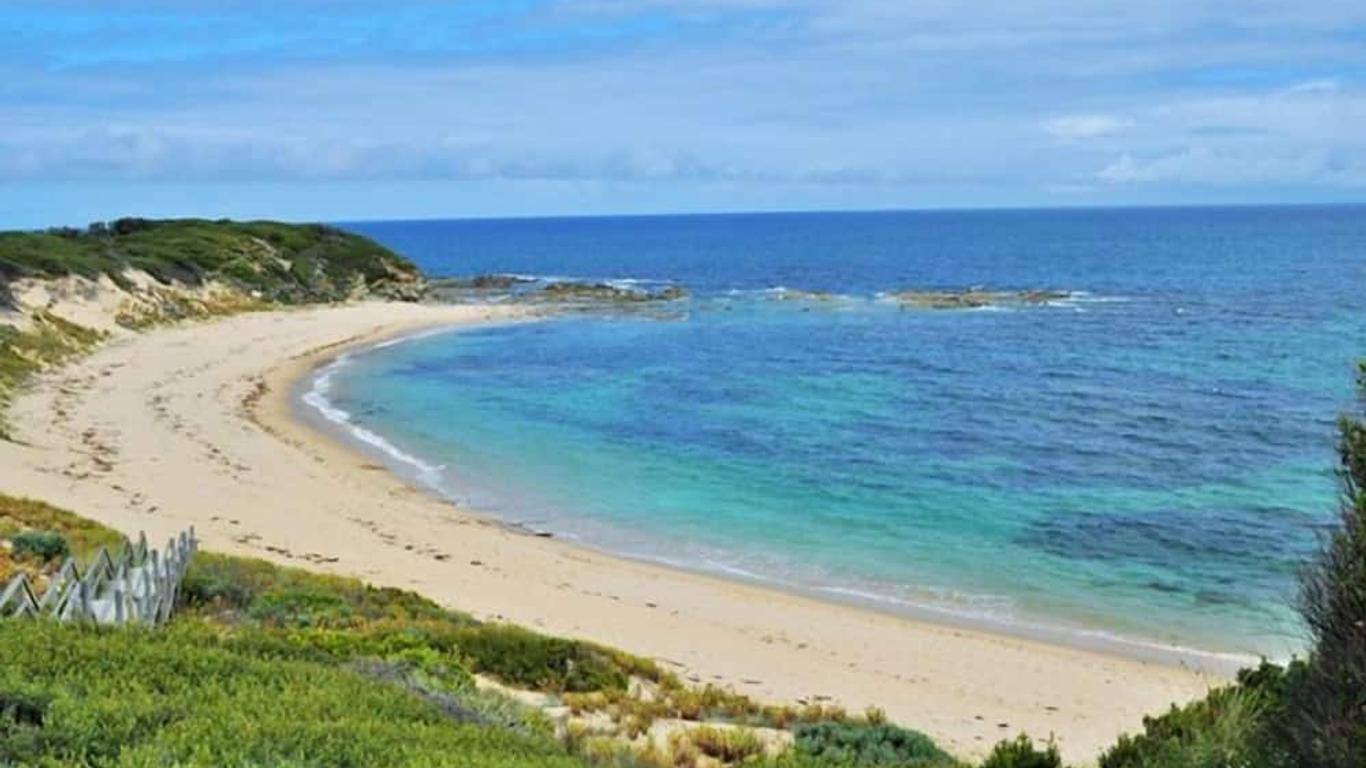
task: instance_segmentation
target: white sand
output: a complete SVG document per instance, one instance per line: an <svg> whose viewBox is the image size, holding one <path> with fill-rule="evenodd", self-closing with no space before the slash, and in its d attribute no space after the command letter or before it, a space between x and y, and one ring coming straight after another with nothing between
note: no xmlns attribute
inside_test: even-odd
<svg viewBox="0 0 1366 768"><path fill-rule="evenodd" d="M605 556L552 540L519 534L411 488L366 457L331 442L292 417L288 384L345 346L430 325L475 323L512 318L518 309L377 304L252 314L121 338L80 363L46 376L12 409L12 421L26 446L0 443L0 491L48 500L132 534L142 530L160 540L193 523L207 548L364 578L378 584L409 588L485 619L503 619L552 633L592 639L657 659L692 681L720 683L766 701L834 701L855 710L877 704L896 721L924 731L961 756L981 756L995 741L1025 731L1040 738L1055 734L1069 761L1089 762L1121 733L1139 728L1141 716L1202 695L1214 680L1184 669L969 629L935 625Z"/></svg>

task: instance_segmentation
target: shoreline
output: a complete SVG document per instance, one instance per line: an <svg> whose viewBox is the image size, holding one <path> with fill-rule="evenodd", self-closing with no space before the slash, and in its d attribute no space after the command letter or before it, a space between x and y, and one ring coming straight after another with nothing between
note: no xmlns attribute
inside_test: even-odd
<svg viewBox="0 0 1366 768"><path fill-rule="evenodd" d="M566 539L558 532L540 529L475 509L470 513L522 535L553 538L569 547L583 549L602 556L759 589L779 591L800 598L863 610L914 621L1111 655L1136 661L1182 668L1231 680L1238 670L1259 663L1254 655L1204 649L1121 635L1105 630L1027 620L1016 621L955 611L952 606L922 603L855 592L835 585L823 586L787 582L761 574L701 567L625 552L578 539ZM382 337L363 339L310 356L300 368L291 368L277 377L278 390L288 399L284 407L274 409L316 434L367 460L382 461L403 482L432 497L435 502L470 511L422 476L431 466L379 434L348 420L338 420L325 411L335 407L316 387L316 382L345 360L397 344L441 334L466 332L470 328L437 326L402 331ZM319 394L324 403L308 401ZM536 321L554 321L549 315Z"/></svg>
<svg viewBox="0 0 1366 768"><path fill-rule="evenodd" d="M1025 731L1040 737L1054 733L1068 761L1089 763L1121 733L1141 728L1141 717L1202 695L1219 677L1163 664L901 616L599 553L590 548L518 532L413 487L383 465L303 423L291 412L292 384L343 352L436 327L525 320L530 314L516 308L371 304L250 314L117 339L86 359L45 376L12 407L15 425L30 445L0 445L0 488L51 501L123 530L157 536L194 523L207 548L362 578L378 585L407 588L484 619L505 620L546 632L597 641L660 660L691 682L724 684L762 701L834 701L853 709L880 705L894 721L925 732L962 757L982 756L997 740Z"/></svg>

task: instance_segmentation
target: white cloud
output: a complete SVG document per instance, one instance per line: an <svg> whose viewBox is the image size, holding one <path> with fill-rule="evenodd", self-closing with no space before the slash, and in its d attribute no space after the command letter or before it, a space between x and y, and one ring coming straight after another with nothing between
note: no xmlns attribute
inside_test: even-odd
<svg viewBox="0 0 1366 768"><path fill-rule="evenodd" d="M513 18L552 39L558 30L603 24L601 39L567 37L562 48L509 53L495 46L462 53L459 41L415 56L406 37L390 29L385 57L352 56L369 38L357 22L355 50L310 49L240 60L46 70L0 55L0 182L52 180L269 181L488 180L533 183L728 184L950 188L970 184L1031 190L1036 194L1188 184L1350 184L1366 165L1366 103L1347 78L1324 76L1290 83L1274 75L1288 70L1316 74L1319 62L1334 61L1344 73L1366 64L1366 49L1353 50L1327 21L1333 0L1307 0L1304 24L1277 15L1274 0L1247 0L1248 16L1229 15L1234 0L1124 4L1026 0L987 10L948 0L587 0L566 0ZM622 18L667 14L647 35L621 42L635 27ZM276 0L294 9L322 0ZM1279 35L1242 33L1275 24ZM1212 20L1225 24L1217 36L1204 34Z"/></svg>
<svg viewBox="0 0 1366 768"><path fill-rule="evenodd" d="M1366 186L1366 136L1352 126L1366 124L1366 93L1346 87L1339 79L1323 79L1252 93L1162 101L1139 112L1138 127L1116 142L1093 175L1094 180L1112 186L1159 185L1198 185L1251 188L1295 185L1357 188Z"/></svg>
<svg viewBox="0 0 1366 768"><path fill-rule="evenodd" d="M1043 127L1046 133L1057 139L1065 141L1080 141L1110 136L1124 131L1134 126L1134 122L1128 118L1104 114L1080 114L1058 117L1047 121Z"/></svg>
<svg viewBox="0 0 1366 768"><path fill-rule="evenodd" d="M1342 90L1343 85L1340 80L1333 78L1321 78L1308 80L1297 83L1286 89L1286 93L1290 94L1315 93L1334 93Z"/></svg>
<svg viewBox="0 0 1366 768"><path fill-rule="evenodd" d="M1096 178L1101 182L1117 185L1148 183L1180 183L1217 186L1329 184L1347 187L1366 187L1366 169L1330 151L1312 149L1254 153L1203 146L1197 146L1139 161L1127 153L1097 173Z"/></svg>

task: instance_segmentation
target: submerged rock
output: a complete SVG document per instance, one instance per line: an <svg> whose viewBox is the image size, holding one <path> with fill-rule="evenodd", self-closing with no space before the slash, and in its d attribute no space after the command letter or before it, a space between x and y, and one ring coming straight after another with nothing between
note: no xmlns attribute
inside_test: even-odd
<svg viewBox="0 0 1366 768"><path fill-rule="evenodd" d="M451 278L444 278L430 281L430 285L434 288L456 290L498 291L506 291L536 281L532 279L515 275L499 274L485 274L471 277Z"/></svg>
<svg viewBox="0 0 1366 768"><path fill-rule="evenodd" d="M780 301L814 301L827 302L835 299L836 295L832 293L824 291L811 291L791 289L782 289L773 293L773 299Z"/></svg>
<svg viewBox="0 0 1366 768"><path fill-rule="evenodd" d="M900 302L901 306L922 309L969 309L989 306L1036 305L1069 298L1069 292L1050 290L1001 291L991 291L973 288L959 291L931 291L905 290L890 294L890 298Z"/></svg>
<svg viewBox="0 0 1366 768"><path fill-rule="evenodd" d="M563 281L551 283L527 295L529 300L551 302L580 302L631 303L673 301L685 298L687 294L686 290L678 286L669 286L657 291L648 291L628 289L604 283L587 283Z"/></svg>

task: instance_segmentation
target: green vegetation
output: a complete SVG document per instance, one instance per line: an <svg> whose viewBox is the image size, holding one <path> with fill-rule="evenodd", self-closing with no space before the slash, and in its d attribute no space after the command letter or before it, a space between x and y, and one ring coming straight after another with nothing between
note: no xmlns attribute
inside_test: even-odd
<svg viewBox="0 0 1366 768"><path fill-rule="evenodd" d="M1238 684L1213 691L1206 699L1181 707L1174 707L1162 716L1144 718L1144 733L1124 737L1101 757L1100 768L1218 768L1224 766L1292 766L1275 730L1283 718L1285 697L1293 687L1293 676L1303 671L1303 663L1295 663L1290 672L1269 664L1240 674Z"/></svg>
<svg viewBox="0 0 1366 768"><path fill-rule="evenodd" d="M481 623L461 613L446 610L411 592L371 587L356 580L273 566L263 561L203 553L197 555L182 587L182 620L194 617L220 627L232 641L269 650L278 655L346 663L361 658L422 660L444 663L458 675L485 674L509 686L543 692L623 690L631 675L659 678L661 674L653 663L593 644L550 637L507 625Z"/></svg>
<svg viewBox="0 0 1366 768"><path fill-rule="evenodd" d="M1326 540L1316 560L1304 575L1301 610L1315 643L1314 652L1291 702L1288 728L1293 755L1299 765L1328 768L1366 765L1366 363L1361 363L1357 372L1358 413L1340 418L1339 471L1342 500L1339 525Z"/></svg>
<svg viewBox="0 0 1366 768"><path fill-rule="evenodd" d="M743 728L721 728L710 726L700 726L692 729L676 731L671 737L671 742L676 745L675 751L684 744L689 744L701 754L725 763L736 763L760 756L764 753L764 743L753 731Z"/></svg>
<svg viewBox="0 0 1366 768"><path fill-rule="evenodd" d="M243 222L195 220L151 220L127 218L79 229L0 233L0 304L6 300L8 283L19 278L76 275L94 278L104 275L128 288L125 270L142 270L164 284L199 285L210 280L221 281L275 303L299 303L341 300L359 291L399 298L414 298L421 278L415 265L369 239L323 225L294 225L275 222Z"/></svg>
<svg viewBox="0 0 1366 768"><path fill-rule="evenodd" d="M907 768L935 768L955 766L960 764L923 734L889 724L827 722L800 726L796 732L795 749L798 754L814 758L823 763L847 766L895 766Z"/></svg>
<svg viewBox="0 0 1366 768"><path fill-rule="evenodd" d="M13 553L16 558L31 557L39 560L44 563L69 555L69 547L64 537L53 531L26 531L14 535L10 539L13 549Z"/></svg>
<svg viewBox="0 0 1366 768"><path fill-rule="evenodd" d="M1062 768L1063 764L1060 752L1051 740L1040 750L1029 736L1022 734L1015 740L999 742L981 768Z"/></svg>
<svg viewBox="0 0 1366 768"><path fill-rule="evenodd" d="M575 762L550 738L462 722L398 685L377 685L365 671L278 657L237 647L221 639L201 622L178 622L164 631L95 629L40 622L14 622L0 634L0 697L25 707L23 716L0 721L0 764L31 765L375 766L448 764L458 754L461 764L487 766L568 766Z"/></svg>

